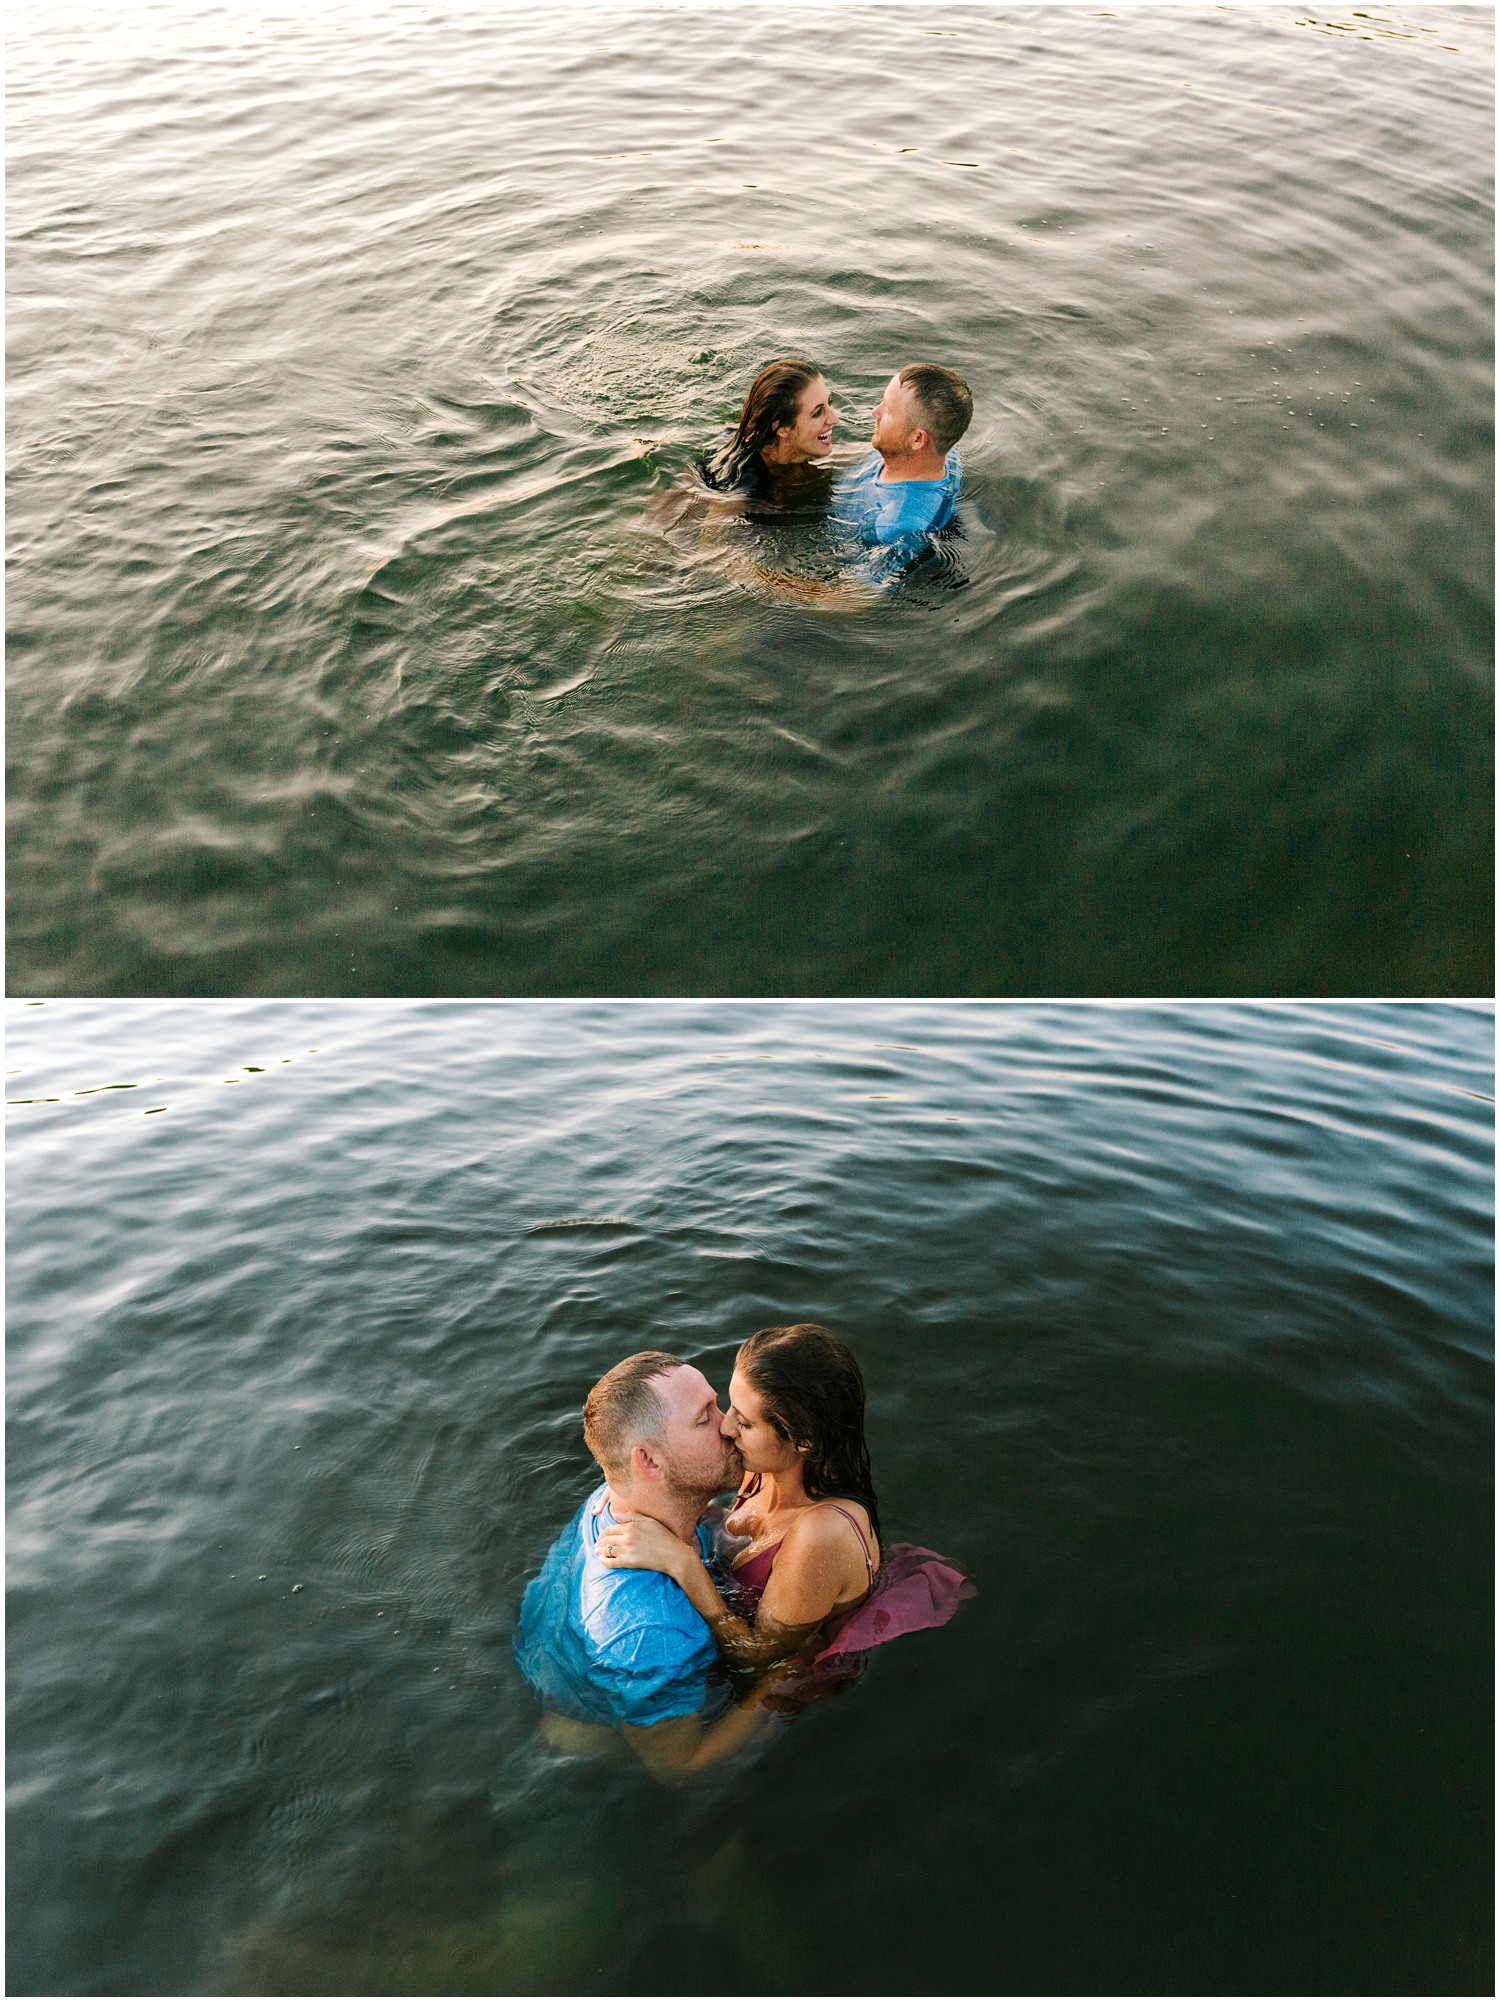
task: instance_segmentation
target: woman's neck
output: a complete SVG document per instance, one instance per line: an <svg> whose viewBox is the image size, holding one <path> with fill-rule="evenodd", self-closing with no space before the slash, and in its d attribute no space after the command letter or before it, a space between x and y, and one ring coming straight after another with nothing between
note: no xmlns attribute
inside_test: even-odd
<svg viewBox="0 0 1500 2002"><path fill-rule="evenodd" d="M768 1515L804 1507L810 1502L803 1485L802 1468L798 1465L779 1474L763 1474L760 1496Z"/></svg>
<svg viewBox="0 0 1500 2002"><path fill-rule="evenodd" d="M799 453L795 447L783 448L786 456L779 456L776 447L762 447L758 455L766 471L781 480L797 477L807 477L829 469L828 458Z"/></svg>

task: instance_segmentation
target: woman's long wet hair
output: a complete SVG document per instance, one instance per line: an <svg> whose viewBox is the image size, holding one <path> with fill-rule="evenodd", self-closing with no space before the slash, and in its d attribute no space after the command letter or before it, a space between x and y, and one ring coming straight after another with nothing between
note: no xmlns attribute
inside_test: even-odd
<svg viewBox="0 0 1500 2002"><path fill-rule="evenodd" d="M708 467L715 483L729 487L741 481L764 447L776 441L776 427L794 425L805 389L824 372L809 361L784 357L762 367L750 387L735 434L712 457Z"/></svg>
<svg viewBox="0 0 1500 2002"><path fill-rule="evenodd" d="M864 1431L865 1384L856 1358L839 1338L818 1324L804 1323L758 1330L740 1347L735 1365L759 1396L767 1419L779 1436L803 1453L803 1487L809 1498L838 1497L854 1499L865 1507L876 1540L880 1535L877 1507Z"/></svg>

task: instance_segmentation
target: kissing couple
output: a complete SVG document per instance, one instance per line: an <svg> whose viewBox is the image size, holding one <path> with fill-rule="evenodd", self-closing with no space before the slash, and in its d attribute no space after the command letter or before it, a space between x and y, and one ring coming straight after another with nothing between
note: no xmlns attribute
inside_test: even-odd
<svg viewBox="0 0 1500 2002"><path fill-rule="evenodd" d="M902 1634L944 1624L973 1589L964 1572L932 1552L904 1544L884 1550L864 1433L865 1385L848 1346L821 1325L800 1323L760 1330L740 1346L731 1377L727 1412L702 1371L679 1357L653 1350L625 1358L595 1384L584 1405L584 1440L605 1477L556 1541L524 1596L514 1646L518 1667L543 1701L543 1735L557 1751L604 1751L625 1743L659 1779L704 1771L763 1734L775 1719L858 1678L870 1649Z"/></svg>

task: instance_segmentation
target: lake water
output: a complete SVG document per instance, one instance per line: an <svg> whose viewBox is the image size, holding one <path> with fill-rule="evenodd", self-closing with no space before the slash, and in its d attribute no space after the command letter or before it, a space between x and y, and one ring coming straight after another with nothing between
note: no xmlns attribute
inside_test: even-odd
<svg viewBox="0 0 1500 2002"><path fill-rule="evenodd" d="M124 4L32 0L7 18L10 990L42 994L1488 994L1492 992L1493 13L1380 6L1320 19L1278 9L681 8ZM893 366L915 357L957 365L974 387L959 566L853 619L762 600L649 526L648 514L772 355L803 349L823 364L849 416L840 464Z"/></svg>
<svg viewBox="0 0 1500 2002"><path fill-rule="evenodd" d="M460 1006L11 1004L8 1065L8 1992L496 1993L1493 1992L1493 1015L1443 1007ZM737 1340L768 1321L817 1315L847 1336L869 1377L871 1453L886 1529L961 1559L979 1588L951 1626L880 1649L856 1689L804 1712L764 1751L684 1792L547 1752L508 1646L522 1586L591 1481L578 1412L591 1380L637 1347L684 1347L722 1388Z"/></svg>

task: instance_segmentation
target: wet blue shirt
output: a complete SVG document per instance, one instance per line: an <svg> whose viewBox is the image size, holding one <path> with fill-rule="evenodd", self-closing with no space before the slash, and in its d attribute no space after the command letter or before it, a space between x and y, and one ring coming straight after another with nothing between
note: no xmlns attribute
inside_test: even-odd
<svg viewBox="0 0 1500 2002"><path fill-rule="evenodd" d="M947 452L942 480L880 482L883 461L874 450L837 483L829 520L834 537L844 556L854 558L852 573L879 584L892 583L925 548L927 537L947 526L953 519L961 481L961 464L956 447Z"/></svg>
<svg viewBox="0 0 1500 2002"><path fill-rule="evenodd" d="M718 1658L710 1630L675 1582L657 1571L608 1569L596 1555L600 1531L612 1522L604 1483L588 1499L550 1549L541 1571L524 1593L513 1649L519 1668L549 1710L576 1720L610 1725L648 1725L702 1710L707 1696L707 1674ZM706 1561L711 1554L707 1531L700 1528L697 1541Z"/></svg>

